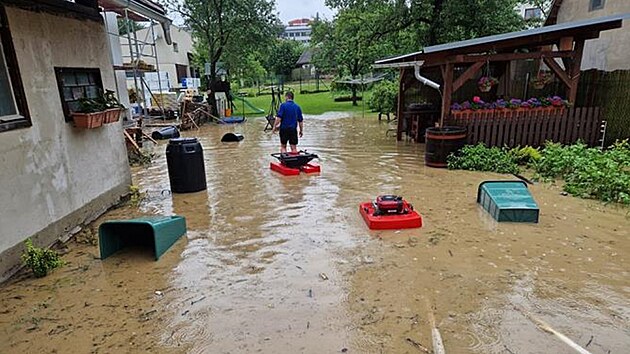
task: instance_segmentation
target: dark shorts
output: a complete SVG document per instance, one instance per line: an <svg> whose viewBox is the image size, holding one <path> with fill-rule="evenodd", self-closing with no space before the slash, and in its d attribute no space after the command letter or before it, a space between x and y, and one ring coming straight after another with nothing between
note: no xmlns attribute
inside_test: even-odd
<svg viewBox="0 0 630 354"><path fill-rule="evenodd" d="M289 145L297 145L298 143L298 136L297 129L295 128L280 128L279 133L280 137L281 145L286 145L288 141Z"/></svg>

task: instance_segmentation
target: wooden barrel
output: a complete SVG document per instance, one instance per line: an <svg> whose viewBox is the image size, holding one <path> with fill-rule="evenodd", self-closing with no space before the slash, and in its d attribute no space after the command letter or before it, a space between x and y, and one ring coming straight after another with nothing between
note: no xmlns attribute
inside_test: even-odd
<svg viewBox="0 0 630 354"><path fill-rule="evenodd" d="M425 164L430 167L443 168L447 168L447 158L451 153L456 152L464 146L466 142L466 132L467 134L466 127L446 126L439 128L427 128L425 135L426 139L425 154Z"/></svg>

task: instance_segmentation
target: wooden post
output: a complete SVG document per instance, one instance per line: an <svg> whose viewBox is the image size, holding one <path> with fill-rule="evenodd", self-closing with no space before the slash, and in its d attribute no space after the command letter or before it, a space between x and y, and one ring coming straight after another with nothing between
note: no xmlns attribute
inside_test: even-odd
<svg viewBox="0 0 630 354"><path fill-rule="evenodd" d="M405 68L401 68L400 70L398 98L397 107L397 141L401 141L402 139L403 119L405 119L403 112L404 98L405 84L404 86L406 72Z"/></svg>
<svg viewBox="0 0 630 354"><path fill-rule="evenodd" d="M447 118L450 111L450 107L452 98L453 88L453 73L454 65L451 63L447 63L449 64L442 65L441 68L443 80L442 105L440 123L441 128L444 124L444 120Z"/></svg>
<svg viewBox="0 0 630 354"><path fill-rule="evenodd" d="M569 75L570 79L570 84L567 98L570 103L575 104L577 96L578 85L580 76L581 68L581 63L585 41L586 40L580 39L575 42L575 46L574 51L575 51L575 55L572 61L572 65L570 69Z"/></svg>

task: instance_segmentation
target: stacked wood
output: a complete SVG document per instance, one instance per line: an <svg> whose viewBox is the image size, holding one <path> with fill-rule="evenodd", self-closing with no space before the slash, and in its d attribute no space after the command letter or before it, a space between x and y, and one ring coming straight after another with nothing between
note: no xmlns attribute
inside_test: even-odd
<svg viewBox="0 0 630 354"><path fill-rule="evenodd" d="M194 128L198 128L203 124L209 121L218 121L218 118L211 114L210 106L205 103L195 103L190 101L184 100L182 103L180 113L181 111L181 130L188 130Z"/></svg>

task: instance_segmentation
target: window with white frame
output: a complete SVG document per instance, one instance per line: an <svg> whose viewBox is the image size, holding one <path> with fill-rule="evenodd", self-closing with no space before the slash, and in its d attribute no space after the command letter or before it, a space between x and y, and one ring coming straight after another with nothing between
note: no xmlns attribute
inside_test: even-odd
<svg viewBox="0 0 630 354"><path fill-rule="evenodd" d="M31 126L29 115L18 66L4 7L0 7L0 132L20 128Z"/></svg>

